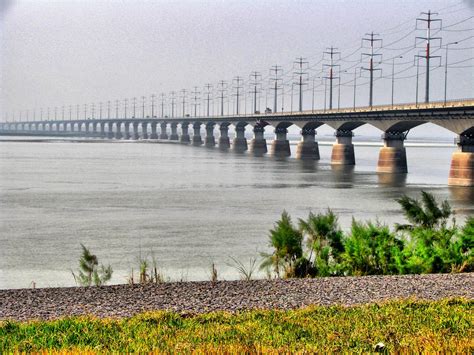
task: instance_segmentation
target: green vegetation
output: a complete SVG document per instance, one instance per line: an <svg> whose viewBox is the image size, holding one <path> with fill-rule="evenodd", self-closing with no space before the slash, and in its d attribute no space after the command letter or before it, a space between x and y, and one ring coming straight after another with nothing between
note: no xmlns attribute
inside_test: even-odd
<svg viewBox="0 0 474 355"><path fill-rule="evenodd" d="M106 268L102 263L99 268L99 264L97 256L92 254L83 244L81 244L82 250L82 254L79 260L79 268L77 276L73 271L72 273L74 278L77 283L82 286L90 286L93 284L96 286L104 285L111 279L113 271L109 264Z"/></svg>
<svg viewBox="0 0 474 355"><path fill-rule="evenodd" d="M190 352L205 353L309 352L372 352L377 344L387 352L470 353L474 352L474 302L460 299L433 302L401 301L352 307L333 306L329 307L317 306L294 311L256 310L233 314L220 312L189 316L166 312L145 313L128 319L99 319L88 317L67 318L53 321L36 321L25 323L6 321L0 323L0 353L45 351L140 352L158 351L169 353L186 353Z"/></svg>
<svg viewBox="0 0 474 355"><path fill-rule="evenodd" d="M283 212L281 218L270 232L269 243L273 250L272 254L263 254L264 259L260 267L272 273L277 277L305 277L355 275L380 275L461 272L474 271L474 217L469 217L463 226L457 226L454 218L448 223L453 214L447 200L439 204L431 194L422 191L421 201L404 196L397 200L410 224L396 225L393 232L388 226L378 223L353 221L349 233L343 233L339 226L336 215L330 210L323 214L310 214L306 220L300 219L296 228L287 212Z"/></svg>

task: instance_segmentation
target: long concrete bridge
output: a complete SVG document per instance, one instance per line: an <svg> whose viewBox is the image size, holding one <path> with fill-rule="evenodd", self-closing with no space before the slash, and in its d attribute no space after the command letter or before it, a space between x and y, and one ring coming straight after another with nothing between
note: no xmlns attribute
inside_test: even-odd
<svg viewBox="0 0 474 355"><path fill-rule="evenodd" d="M356 161L354 147L352 143L353 131L364 124L369 124L381 130L384 145L380 150L377 168L378 173L408 173L404 142L410 129L429 122L445 128L458 135L458 151L453 153L448 184L455 186L474 186L474 99L456 101L386 106L361 107L354 109L327 110L239 115L200 117L161 117L54 120L49 119L38 121L8 122L0 123L0 135L30 135L84 137L94 137L108 139L168 139L195 146L218 147L223 150L231 149L238 152L249 151L256 155L267 154L267 143L264 137L265 130L270 127L274 128L275 137L270 146L269 154L279 157L287 157L291 154L287 134L289 126L296 125L301 129L301 140L297 147L296 158L315 160L320 159L318 143L316 139L316 129L324 124L334 128L336 140L332 150L331 163L337 165L354 165ZM253 127L254 138L248 143L245 135L245 128L249 125ZM228 132L231 125L235 128L235 134L232 144ZM214 131L216 124L219 128L220 134L216 142ZM205 126L206 133L203 140L201 133L201 126ZM191 126L193 134L188 134Z"/></svg>

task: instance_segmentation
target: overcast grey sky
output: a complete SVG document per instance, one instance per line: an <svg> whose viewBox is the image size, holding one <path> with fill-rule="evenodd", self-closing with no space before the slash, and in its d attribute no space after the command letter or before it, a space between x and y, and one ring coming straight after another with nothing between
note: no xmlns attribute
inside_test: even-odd
<svg viewBox="0 0 474 355"><path fill-rule="evenodd" d="M332 45L338 47L343 57L360 47L362 37L369 31L380 32L386 46L395 40L391 50L383 50L383 77L375 83L375 103L388 103L390 99L391 58L414 44L416 35L424 35L423 31L415 31L415 19L421 11L438 10L445 26L469 19L450 28L457 31L442 32L443 43L464 39L457 47L469 49L449 51L451 64L474 56L474 31L469 31L474 25L474 0L418 0L414 1L366 0L337 1L333 0L303 1L277 0L201 1L114 1L110 0L52 1L1 0L1 119L8 112L33 109L95 103L154 94L198 86L201 92L205 83L215 84L221 79L229 81L237 74L247 80L251 71L258 70L266 77L271 66L279 63L287 73L291 73L293 60L298 56L307 57L310 66L318 62L309 74L321 77L322 62L318 63L325 48ZM473 60L453 65L472 67L449 69L449 97L474 97ZM360 50L340 63L342 68L350 68L348 73L342 74L341 98L341 106L351 106L353 69L367 63L356 63L361 57ZM414 101L415 81L414 77L396 81L396 102ZM444 68L432 72L432 99L443 98ZM413 51L408 50L395 70L407 69L398 76L414 76ZM367 105L367 85L357 88L358 105ZM316 106L323 106L323 85L316 90ZM305 92L305 107L311 104L311 92ZM423 79L420 75L420 99L423 92ZM441 55L444 64L444 49L435 53ZM367 79L358 77L360 84Z"/></svg>

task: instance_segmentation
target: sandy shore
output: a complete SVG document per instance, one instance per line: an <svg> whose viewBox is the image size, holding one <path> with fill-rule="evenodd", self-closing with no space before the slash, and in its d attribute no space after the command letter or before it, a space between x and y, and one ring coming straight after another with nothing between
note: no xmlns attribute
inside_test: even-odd
<svg viewBox="0 0 474 355"><path fill-rule="evenodd" d="M140 285L120 285L86 288L82 287L0 290L0 319L28 320L33 319L52 319L65 316L90 314L100 317L127 317L141 312L153 310L169 310L194 313L219 310L236 311L251 309L294 309L314 304L325 305L339 304L350 305L369 303L392 299L411 298L433 300L449 297L463 297L474 300L474 273L459 274L349 277L304 279L206 282L182 282Z"/></svg>

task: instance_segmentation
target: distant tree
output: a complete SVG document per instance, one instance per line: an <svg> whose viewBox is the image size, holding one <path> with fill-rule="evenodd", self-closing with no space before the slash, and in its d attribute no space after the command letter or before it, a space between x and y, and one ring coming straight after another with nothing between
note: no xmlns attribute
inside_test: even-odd
<svg viewBox="0 0 474 355"><path fill-rule="evenodd" d="M106 268L102 263L99 268L99 264L97 256L92 254L83 244L81 244L82 250L82 254L79 260L79 269L76 275L73 271L72 273L75 280L79 285L84 286L90 286L93 284L96 286L104 285L111 279L113 271L109 264Z"/></svg>

